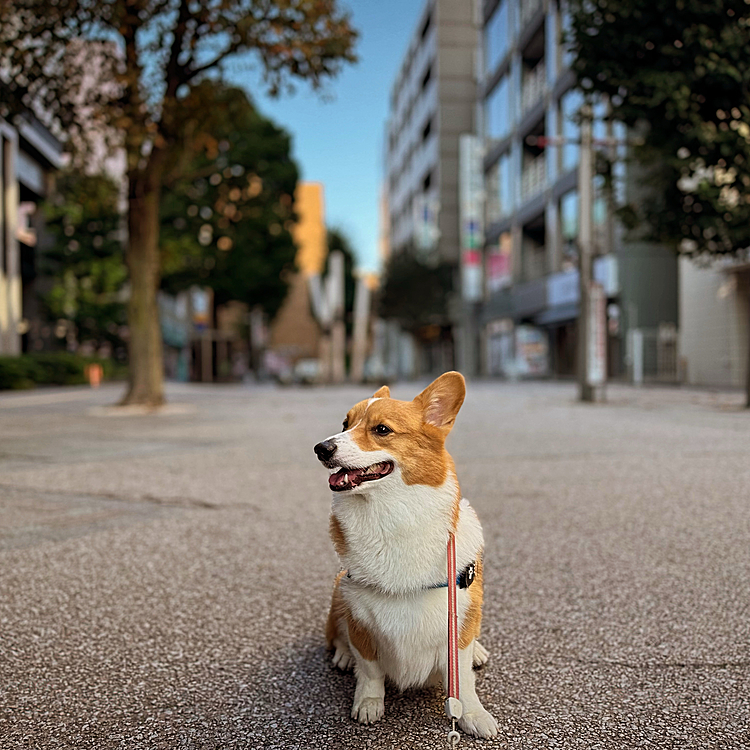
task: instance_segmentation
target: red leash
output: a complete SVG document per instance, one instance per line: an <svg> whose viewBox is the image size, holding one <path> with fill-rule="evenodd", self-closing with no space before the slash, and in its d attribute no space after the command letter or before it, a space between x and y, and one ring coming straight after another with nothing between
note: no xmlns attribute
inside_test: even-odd
<svg viewBox="0 0 750 750"><path fill-rule="evenodd" d="M455 539L454 534L450 532L447 549L448 583L448 682L447 690L448 696L445 707L446 713L452 721L452 729L448 735L449 742L454 746L458 744L460 737L455 728L455 721L461 718L462 712L462 706L460 702L459 685L458 642L457 584Z"/></svg>

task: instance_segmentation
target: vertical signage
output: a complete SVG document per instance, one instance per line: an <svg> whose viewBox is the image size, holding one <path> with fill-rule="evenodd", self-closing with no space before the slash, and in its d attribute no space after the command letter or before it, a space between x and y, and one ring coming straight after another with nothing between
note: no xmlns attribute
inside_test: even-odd
<svg viewBox="0 0 750 750"><path fill-rule="evenodd" d="M481 249L484 243L483 210L484 192L482 163L483 151L481 140L476 135L464 134L459 137L459 236L461 248L461 282L463 299L468 302L479 302L482 298L482 258Z"/></svg>
<svg viewBox="0 0 750 750"><path fill-rule="evenodd" d="M440 237L440 232L438 223L440 206L438 201L425 195L415 195L413 201L414 242L417 249L423 253L428 254L434 250Z"/></svg>

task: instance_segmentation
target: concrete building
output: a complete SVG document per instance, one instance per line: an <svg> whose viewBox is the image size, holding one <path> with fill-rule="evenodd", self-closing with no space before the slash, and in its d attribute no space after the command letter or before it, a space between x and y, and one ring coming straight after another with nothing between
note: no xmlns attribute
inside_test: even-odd
<svg viewBox="0 0 750 750"><path fill-rule="evenodd" d="M484 0L478 124L484 147L485 202L484 303L480 319L484 372L491 374L572 376L576 370L576 342L579 296L577 239L579 210L578 201L579 125L576 118L584 99L569 68L571 57L560 41L567 22L562 2L555 0ZM624 374L628 361L627 350L628 331L637 327L650 330L677 323L677 261L673 252L651 244L626 242L610 211L601 176L595 176L593 212L594 276L606 293L608 370L611 377ZM624 137L623 129L604 123L602 105L594 108L593 138ZM619 199L637 184L618 161L615 174ZM545 144L544 138L559 137L569 141L560 145Z"/></svg>
<svg viewBox="0 0 750 750"><path fill-rule="evenodd" d="M459 266L459 135L474 132L476 105L476 58L478 31L473 2L462 0L427 0L391 91L385 150L386 194L383 200L388 214L386 222L388 237L383 245L391 253L413 252L430 264L445 262ZM454 329L461 317L454 311L448 314L442 331L431 331L427 339L421 341L422 361L417 369L427 371L454 366Z"/></svg>
<svg viewBox="0 0 750 750"><path fill-rule="evenodd" d="M38 296L35 284L37 278L36 247L42 225L42 217L37 208L39 203L46 198L53 184L52 174L62 165L62 145L37 119L30 117L19 122L15 127L0 118L0 273L0 354L15 355L27 350L38 337L38 332L29 329L33 325L39 325Z"/></svg>
<svg viewBox="0 0 750 750"><path fill-rule="evenodd" d="M700 267L686 257L679 260L680 280L680 329L679 346L684 381L691 385L717 387L746 387L749 349L750 344L750 263L716 260L708 267Z"/></svg>
<svg viewBox="0 0 750 750"><path fill-rule="evenodd" d="M323 184L313 182L303 182L298 184L295 194L295 211L299 219L292 232L297 249L296 261L297 271L292 277L287 298L271 325L268 348L271 353L271 370L278 367L279 371L291 368L301 359L316 359L319 353L320 329L312 314L309 286L310 275L322 273L328 252L327 248Z"/></svg>

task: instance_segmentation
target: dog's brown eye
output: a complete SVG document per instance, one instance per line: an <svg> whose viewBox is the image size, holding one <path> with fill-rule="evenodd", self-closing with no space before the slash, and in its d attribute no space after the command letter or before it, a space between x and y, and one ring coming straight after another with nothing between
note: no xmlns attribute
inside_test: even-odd
<svg viewBox="0 0 750 750"><path fill-rule="evenodd" d="M349 424L349 423L348 419L345 419L342 424L344 431L348 430Z"/></svg>
<svg viewBox="0 0 750 750"><path fill-rule="evenodd" d="M393 431L389 427L383 424L379 424L373 428L373 432L378 435L383 436L390 434Z"/></svg>

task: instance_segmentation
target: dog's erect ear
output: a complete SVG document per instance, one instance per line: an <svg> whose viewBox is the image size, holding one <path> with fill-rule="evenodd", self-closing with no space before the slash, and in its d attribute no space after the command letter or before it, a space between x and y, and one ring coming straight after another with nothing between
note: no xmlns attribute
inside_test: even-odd
<svg viewBox="0 0 750 750"><path fill-rule="evenodd" d="M390 398L390 393L389 388L386 384L379 389L379 390L375 392L372 398Z"/></svg>
<svg viewBox="0 0 750 750"><path fill-rule="evenodd" d="M447 435L452 428L465 397L466 390L464 377L458 372L452 371L443 374L439 377L414 399L415 403L421 407L425 422L441 429Z"/></svg>

